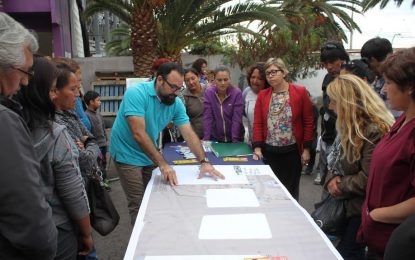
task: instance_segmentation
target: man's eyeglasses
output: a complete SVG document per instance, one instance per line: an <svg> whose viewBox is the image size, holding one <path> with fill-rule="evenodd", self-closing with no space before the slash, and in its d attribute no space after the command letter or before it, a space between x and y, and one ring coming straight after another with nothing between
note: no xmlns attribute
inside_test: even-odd
<svg viewBox="0 0 415 260"><path fill-rule="evenodd" d="M34 76L34 72L33 70L27 71L24 70L19 68L13 67L13 69L17 70L27 75L29 78Z"/></svg>
<svg viewBox="0 0 415 260"><path fill-rule="evenodd" d="M167 83L167 84L173 91L174 92L179 91L183 89L183 86L180 86L180 87L174 84L169 83L167 80L168 79L163 78L163 81Z"/></svg>
<svg viewBox="0 0 415 260"><path fill-rule="evenodd" d="M270 70L265 72L267 78L268 77L277 75L278 72L283 72L283 70L279 69L273 69L275 70Z"/></svg>

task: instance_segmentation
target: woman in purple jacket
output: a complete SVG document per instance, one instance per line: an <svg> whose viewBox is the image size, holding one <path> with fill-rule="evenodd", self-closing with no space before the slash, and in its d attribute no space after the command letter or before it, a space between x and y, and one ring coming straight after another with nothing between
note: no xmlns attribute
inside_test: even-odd
<svg viewBox="0 0 415 260"><path fill-rule="evenodd" d="M242 121L244 106L244 101L240 89L231 85L230 80L230 70L226 67L218 67L215 71L215 77L214 84L205 91L204 108L203 120L204 134L203 140L209 140L223 142L242 142L244 138L244 129Z"/></svg>

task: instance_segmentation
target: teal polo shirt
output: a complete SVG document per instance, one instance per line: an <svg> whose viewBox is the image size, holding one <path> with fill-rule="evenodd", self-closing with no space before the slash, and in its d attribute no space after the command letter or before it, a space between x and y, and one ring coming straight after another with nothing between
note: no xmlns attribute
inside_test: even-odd
<svg viewBox="0 0 415 260"><path fill-rule="evenodd" d="M168 124L171 120L177 126L185 124L189 124L189 119L186 113L185 107L180 99L176 98L174 104L169 106L160 102L155 90L155 81L137 83L126 90L114 123L112 128L110 142L109 151L111 156L115 161L136 166L146 166L154 164L138 144L133 137L127 121L127 116L136 116L145 118L146 131L155 146L157 147L157 141L159 134Z"/></svg>

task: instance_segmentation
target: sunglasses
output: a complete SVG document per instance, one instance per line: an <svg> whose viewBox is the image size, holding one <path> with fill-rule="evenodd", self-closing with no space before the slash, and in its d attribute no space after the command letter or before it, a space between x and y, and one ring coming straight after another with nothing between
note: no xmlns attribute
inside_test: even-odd
<svg viewBox="0 0 415 260"><path fill-rule="evenodd" d="M174 84L169 83L167 80L168 79L163 78L163 80L173 91L174 92L179 91L183 89L183 86L180 86L180 87Z"/></svg>

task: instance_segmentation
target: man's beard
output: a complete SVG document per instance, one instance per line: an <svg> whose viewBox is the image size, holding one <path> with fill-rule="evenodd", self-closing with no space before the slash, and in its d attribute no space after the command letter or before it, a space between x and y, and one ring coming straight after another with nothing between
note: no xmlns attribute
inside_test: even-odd
<svg viewBox="0 0 415 260"><path fill-rule="evenodd" d="M176 95L172 94L167 94L169 95L160 95L160 99L161 103L162 103L169 106L175 103L175 101Z"/></svg>

